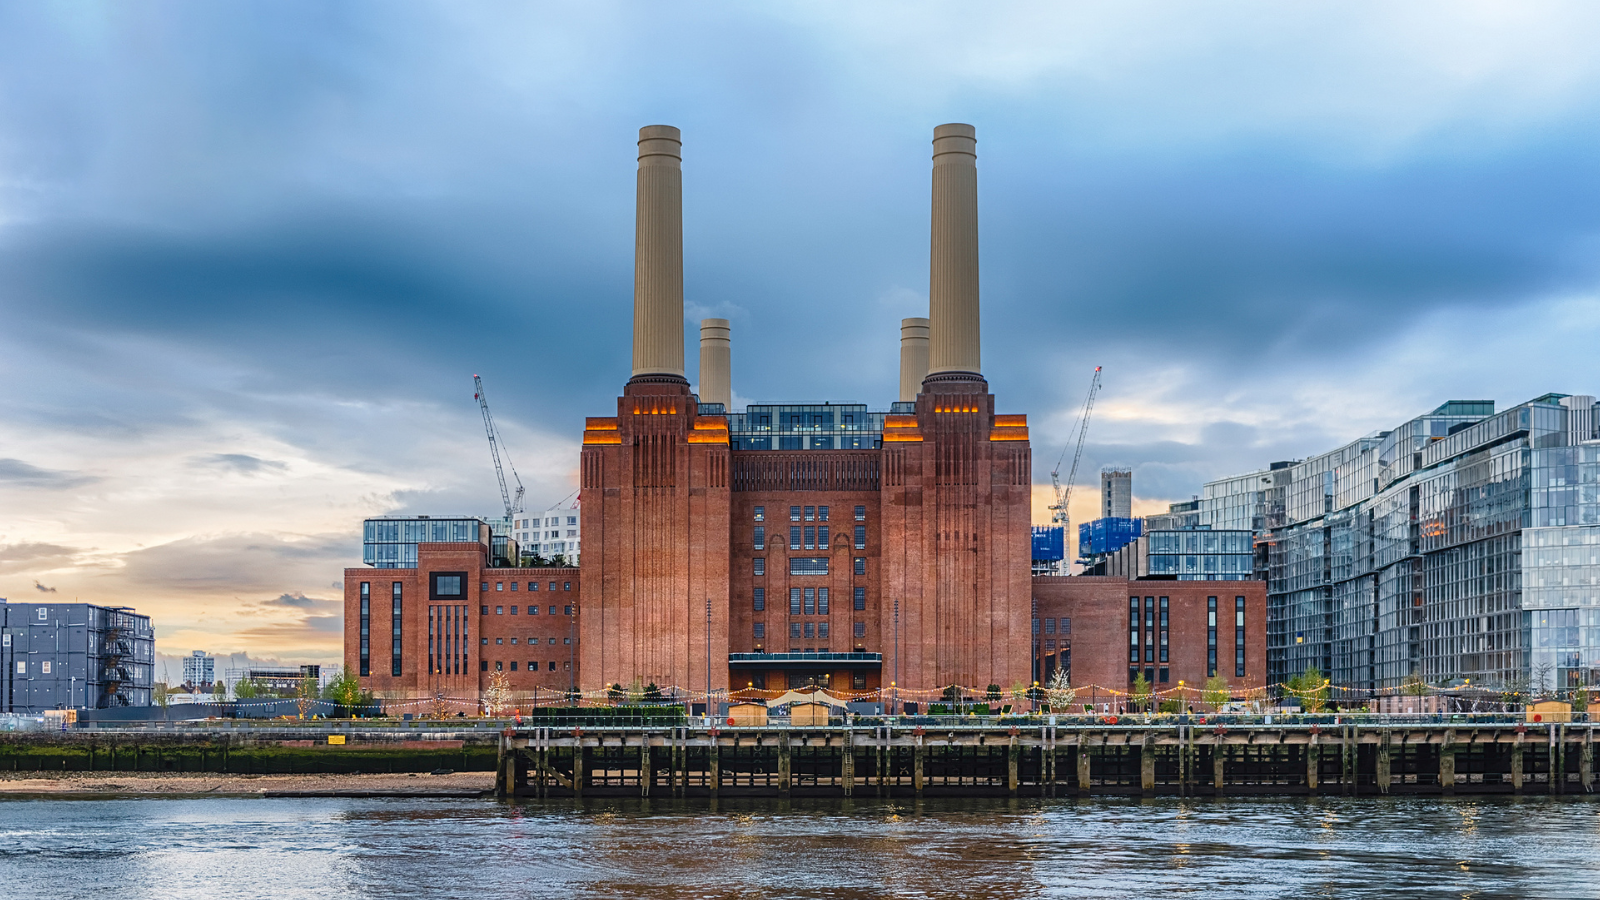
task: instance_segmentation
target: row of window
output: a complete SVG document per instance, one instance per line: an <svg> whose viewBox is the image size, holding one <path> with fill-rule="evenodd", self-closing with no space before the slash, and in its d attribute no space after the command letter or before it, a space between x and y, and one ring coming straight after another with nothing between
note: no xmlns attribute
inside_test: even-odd
<svg viewBox="0 0 1600 900"><path fill-rule="evenodd" d="M804 623L792 622L789 629L791 638L810 638L814 637L825 638L829 636L830 623L826 622L814 623L808 622ZM866 623L861 621L853 622L853 636L857 638L864 638L866 634ZM753 637L757 640L765 640L765 623L758 622L753 624Z"/></svg>
<svg viewBox="0 0 1600 900"><path fill-rule="evenodd" d="M797 506L789 506L790 521L814 521L825 522L829 521L830 507L825 505L819 506ZM866 506L857 504L854 508L854 520L858 522L866 522ZM754 506L753 511L753 519L757 522L765 522L765 506Z"/></svg>
<svg viewBox="0 0 1600 900"><path fill-rule="evenodd" d="M790 592L790 615L829 615L829 588L809 588L791 587ZM765 611L766 591L764 587L757 587L752 590L752 607L754 611ZM866 587L858 586L853 589L853 609L863 611L866 607Z"/></svg>
<svg viewBox="0 0 1600 900"><path fill-rule="evenodd" d="M359 586L360 597L359 626L359 671L362 676L371 675L371 621L371 582L361 582ZM403 582L392 582L391 633L391 674L398 677L402 671Z"/></svg>
<svg viewBox="0 0 1600 900"><path fill-rule="evenodd" d="M526 645L538 645L541 640L537 637L530 637L525 640ZM498 637L493 640L496 645L503 645L507 639ZM519 642L517 637L511 637L509 640L511 645L515 645ZM558 640L554 637L550 637L547 642L551 645L555 645ZM562 643L570 645L572 641L570 637L562 638ZM481 645L489 645L489 639L485 637L481 639Z"/></svg>
<svg viewBox="0 0 1600 900"><path fill-rule="evenodd" d="M529 604L526 608L528 615L539 615L541 607ZM505 606L494 606L494 615L504 615ZM563 615L572 616L572 605L567 605L563 607ZM511 605L509 614L514 616L519 614L517 605ZM550 605L548 615L557 615L557 606ZM481 614L487 616L490 608L486 605L481 605Z"/></svg>
<svg viewBox="0 0 1600 900"><path fill-rule="evenodd" d="M1044 634L1056 634L1059 620L1059 634L1071 634L1071 617L1048 618L1036 618L1032 619L1032 632L1036 635L1041 633L1041 627Z"/></svg>
<svg viewBox="0 0 1600 900"><path fill-rule="evenodd" d="M538 581L528 581L526 589L531 592L540 590ZM571 591L571 581L566 582L560 582L561 586L560 590ZM495 582L495 591L504 591L506 582ZM519 582L511 581L509 589L514 592L519 590ZM558 582L550 581L548 591L556 592ZM481 591L489 591L488 582L481 582Z"/></svg>
<svg viewBox="0 0 1600 900"><path fill-rule="evenodd" d="M793 576L806 575L828 575L830 558L789 557L789 574ZM766 558L756 556L752 561L752 575L763 577L766 573ZM866 557L854 557L853 562L853 575L866 576Z"/></svg>
<svg viewBox="0 0 1600 900"><path fill-rule="evenodd" d="M526 665L526 671L531 672L540 671L540 661L528 661ZM495 671L505 671L505 661L494 661L493 666ZM480 660L480 671L489 671L491 663L487 660ZM557 672L557 661L548 661L548 672ZM514 672L518 671L518 661L509 661L509 671ZM571 665L570 661L561 661L561 668L570 671Z"/></svg>
<svg viewBox="0 0 1600 900"><path fill-rule="evenodd" d="M565 524L571 526L579 525L577 515L563 517L559 516L543 518L542 523L540 518L531 519L524 518L514 526L519 528L560 526L564 517Z"/></svg>

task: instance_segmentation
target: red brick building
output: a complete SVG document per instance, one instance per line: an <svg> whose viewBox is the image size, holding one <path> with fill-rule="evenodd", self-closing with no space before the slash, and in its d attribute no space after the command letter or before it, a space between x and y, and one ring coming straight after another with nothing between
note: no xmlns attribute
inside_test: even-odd
<svg viewBox="0 0 1600 900"><path fill-rule="evenodd" d="M1181 686L1187 690L1165 695L1191 702L1212 675L1224 679L1237 697L1266 685L1266 586L1264 581L1212 581L1136 580L1107 576L1037 576L1032 580L1038 623L1032 639L1039 680L1046 683L1058 668L1067 667L1081 702L1118 703L1122 698L1115 693L1091 694L1090 685L1125 692L1141 672L1157 692L1172 692Z"/></svg>
<svg viewBox="0 0 1600 900"><path fill-rule="evenodd" d="M587 418L579 463L584 571L491 568L488 529L476 520L418 525L414 568L346 570L346 658L373 690L392 696L475 696L499 670L518 692L650 683L691 696L755 686L773 690L817 683L848 694L896 686L908 700L950 686L1016 688L1044 678L1071 657L1073 682L1125 688L1139 670L1160 686L1206 679L1209 596L1216 595L1218 672L1235 673L1235 604L1243 597L1246 631L1240 684L1264 675L1264 595L1259 584L1031 578L1031 453L1026 416L1001 412L980 370L975 135L969 125L935 129L929 316L903 322L900 397L887 414L854 404L750 405L743 413L729 410L731 328L725 319L703 322L699 397L684 376L680 142L677 128L650 125L640 133L632 372L611 415ZM1129 625L1134 604L1143 617L1148 594L1152 627ZM1070 635L1032 628L1034 620L1069 624ZM395 550L372 565L412 565Z"/></svg>

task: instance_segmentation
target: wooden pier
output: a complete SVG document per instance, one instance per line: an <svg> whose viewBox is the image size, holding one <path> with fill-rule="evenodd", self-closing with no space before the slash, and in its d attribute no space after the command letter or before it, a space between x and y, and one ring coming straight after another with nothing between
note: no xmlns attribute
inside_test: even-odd
<svg viewBox="0 0 1600 900"><path fill-rule="evenodd" d="M1218 797L1231 795L1552 794L1588 795L1594 791L1595 725L1498 723L1368 724L1253 724L927 725L595 728L509 727L500 733L496 792L506 797L770 797L1071 796L1105 795Z"/></svg>

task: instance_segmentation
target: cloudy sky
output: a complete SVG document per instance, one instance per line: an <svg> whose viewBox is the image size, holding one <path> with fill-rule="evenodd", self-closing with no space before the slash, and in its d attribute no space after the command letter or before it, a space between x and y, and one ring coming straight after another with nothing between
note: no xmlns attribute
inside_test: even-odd
<svg viewBox="0 0 1600 900"><path fill-rule="evenodd" d="M1456 397L1515 403L1547 391L1600 394L1600 5L1546 3L960 3L451 3L0 3L0 596L131 604L154 615L163 653L205 650L328 662L338 658L340 570L360 563L359 520L383 513L490 514L500 506L470 379L482 373L532 507L573 491L581 416L608 413L629 369L634 143L639 125L673 123L685 132L686 331L708 314L732 319L736 397L890 402L896 388L898 319L926 313L930 130L946 120L974 123L979 137L985 371L1003 409L1032 416L1037 482L1046 484L1096 364L1106 376L1083 465L1132 464L1139 512L1197 493L1203 480L1330 448ZM1092 514L1092 491L1081 491L1074 518Z"/></svg>

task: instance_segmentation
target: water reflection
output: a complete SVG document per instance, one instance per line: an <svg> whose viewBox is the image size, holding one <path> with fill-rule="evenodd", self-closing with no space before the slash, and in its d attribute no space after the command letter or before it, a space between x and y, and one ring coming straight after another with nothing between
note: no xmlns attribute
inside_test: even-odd
<svg viewBox="0 0 1600 900"><path fill-rule="evenodd" d="M1584 799L1322 800L871 801L720 801L713 812L705 802L607 801L500 804L466 801L382 800L144 800L0 802L0 884L6 897L385 897L583 896L608 897L1101 897L1113 894L1171 892L1240 897L1329 896L1437 897L1484 896L1557 897L1592 896L1600 869L1593 852L1598 818Z"/></svg>

